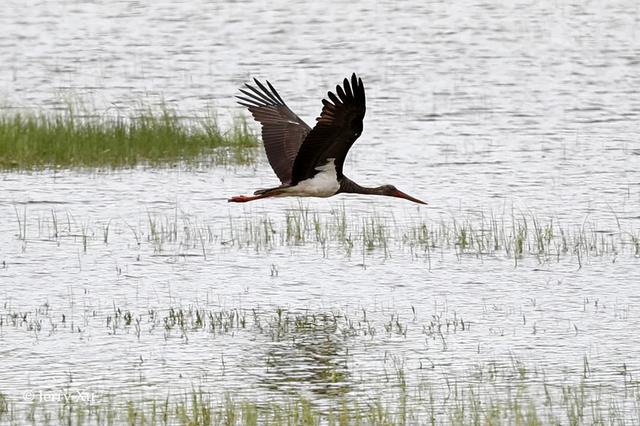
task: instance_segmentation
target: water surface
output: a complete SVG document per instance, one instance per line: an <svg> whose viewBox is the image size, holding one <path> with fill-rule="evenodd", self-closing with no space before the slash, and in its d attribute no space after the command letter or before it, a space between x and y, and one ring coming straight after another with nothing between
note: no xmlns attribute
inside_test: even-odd
<svg viewBox="0 0 640 426"><path fill-rule="evenodd" d="M246 205L228 205L225 198L277 183L264 157L255 167L139 169L120 171L69 171L13 172L0 174L0 341L4 368L0 375L1 391L16 401L25 389L55 389L68 385L146 398L201 386L213 392L229 391L252 398L304 396L319 404L331 396L372 397L386 389L380 373L402 365L411 383L426 378L439 388L447 377L463 377L476 365L522 359L558 384L577 380L588 358L594 378L618 393L620 369L639 372L639 260L630 246L581 259L566 254L552 263L527 254L517 264L505 252L489 256L460 256L454 248L440 247L428 257L415 255L395 237L388 252L355 247L351 255L330 241L326 252L316 244L274 244L268 251L229 243L234 228L261 217L272 218L278 231L285 229L285 212L301 208L294 200L275 200ZM242 111L233 100L239 86L253 77L270 80L294 111L311 124L321 109L320 97L355 70L363 79L367 92L366 128L347 159L345 173L363 184L391 183L431 204L423 208L397 200L348 196L304 202L303 207L326 217L344 204L354 227L377 213L390 229L402 230L421 220L432 223L491 215L501 218L530 215L574 229L586 226L607 236L640 235L639 117L640 113L639 8L636 3L518 2L514 4L394 2L145 2L9 2L0 17L0 101L9 109L65 109L65 99L81 99L112 115L136 107L138 102L167 103L189 114L215 108L223 122ZM172 308L243 313L247 327L220 333L164 329L162 320L155 326L152 311L165 318ZM263 325L276 322L278 307L291 315L314 315L373 322L378 334L349 333L348 320L327 320L314 331L293 331L278 339ZM150 216L166 224L179 223L180 239L158 245L150 235ZM461 319L471 327L434 338L428 329L432 321ZM119 308L142 320L139 334L133 326L109 327ZM205 245L199 235L183 245L190 227L213 230ZM38 331L15 319L18 312L43 321ZM384 327L398 317L406 330Z"/></svg>

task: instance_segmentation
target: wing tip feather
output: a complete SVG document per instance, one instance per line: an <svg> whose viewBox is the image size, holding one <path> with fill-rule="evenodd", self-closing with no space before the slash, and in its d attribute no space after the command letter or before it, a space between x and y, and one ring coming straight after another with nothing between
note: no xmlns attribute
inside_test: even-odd
<svg viewBox="0 0 640 426"><path fill-rule="evenodd" d="M257 88L247 82L238 90L246 96L256 102L256 106L287 106L284 102L271 83L267 80L265 80L268 88L259 80L254 76L253 81Z"/></svg>

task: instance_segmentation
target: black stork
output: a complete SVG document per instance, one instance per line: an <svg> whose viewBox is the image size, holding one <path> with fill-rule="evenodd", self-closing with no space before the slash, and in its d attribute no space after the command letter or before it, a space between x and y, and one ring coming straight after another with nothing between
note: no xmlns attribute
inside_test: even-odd
<svg viewBox="0 0 640 426"><path fill-rule="evenodd" d="M336 94L328 92L328 99L322 99L323 109L313 129L291 111L271 84L267 81L266 86L254 78L257 88L249 84L240 90L243 96L238 96L238 103L248 108L253 116L262 126L262 137L268 159L271 166L281 182L279 187L257 190L253 196L240 195L230 198L228 202L245 202L270 197L296 196L305 197L327 197L342 193L381 195L402 198L421 204L428 204L399 190L393 184L370 188L361 186L343 175L343 166L347 153L362 131L365 112L365 90L361 79L356 77L355 72L351 77L351 81L345 78L342 86L336 85Z"/></svg>

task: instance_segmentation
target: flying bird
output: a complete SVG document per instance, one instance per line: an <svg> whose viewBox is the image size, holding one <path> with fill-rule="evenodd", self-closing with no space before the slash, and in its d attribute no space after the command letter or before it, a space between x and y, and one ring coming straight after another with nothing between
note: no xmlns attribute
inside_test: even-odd
<svg viewBox="0 0 640 426"><path fill-rule="evenodd" d="M255 86L248 84L239 90L243 95L237 95L238 103L248 108L255 120L262 124L262 139L270 165L282 183L276 187L258 190L251 196L240 195L230 198L228 202L246 202L263 198L291 196L306 197L328 197L342 193L381 195L402 198L421 204L428 204L403 192L392 185L386 185L375 187L364 187L354 182L343 174L343 165L349 149L362 133L365 113L365 90L361 79L354 73L350 80L345 77L342 86L337 85L335 92L328 92L327 99L322 99L323 107L314 127L310 127L287 106L273 86L267 80L266 85L254 78Z"/></svg>

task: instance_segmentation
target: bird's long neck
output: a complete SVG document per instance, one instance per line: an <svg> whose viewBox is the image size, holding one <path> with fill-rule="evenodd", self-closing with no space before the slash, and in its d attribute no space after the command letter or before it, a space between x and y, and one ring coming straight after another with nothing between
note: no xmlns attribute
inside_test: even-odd
<svg viewBox="0 0 640 426"><path fill-rule="evenodd" d="M340 187L337 193L346 193L365 194L382 195L380 191L380 187L374 187L372 188L368 187L364 187L351 180L344 175L340 181Z"/></svg>

